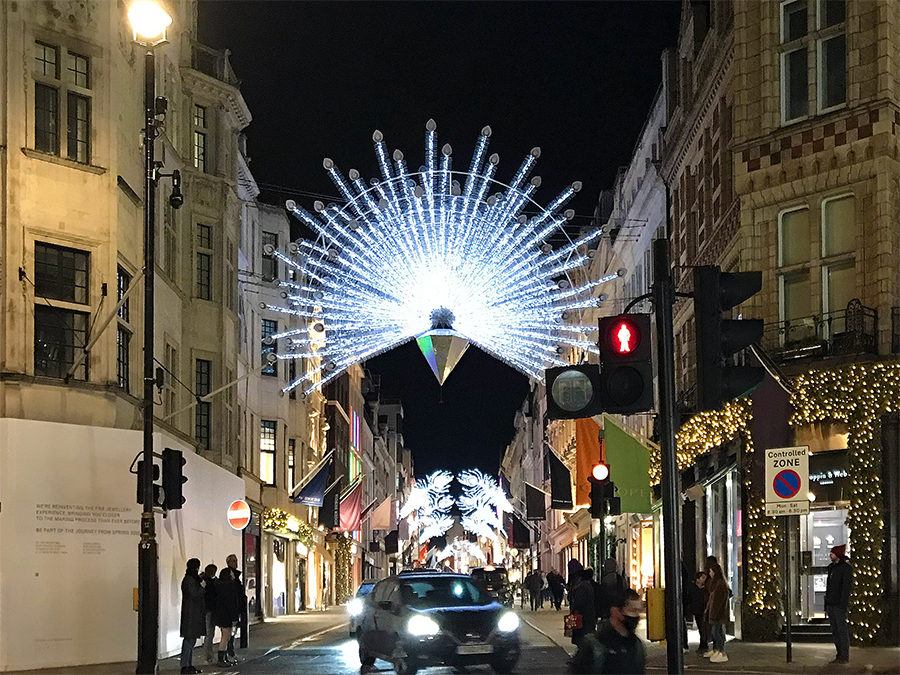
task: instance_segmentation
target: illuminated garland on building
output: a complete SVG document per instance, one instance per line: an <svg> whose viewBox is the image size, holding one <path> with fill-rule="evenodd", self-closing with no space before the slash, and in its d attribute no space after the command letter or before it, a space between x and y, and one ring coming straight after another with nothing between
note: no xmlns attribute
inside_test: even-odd
<svg viewBox="0 0 900 675"><path fill-rule="evenodd" d="M351 566L352 558L351 551L352 543L350 539L343 537L338 540L334 554L335 566L335 586L336 602L340 604L346 601L349 597L352 591L351 584Z"/></svg>
<svg viewBox="0 0 900 675"><path fill-rule="evenodd" d="M870 644L878 633L883 614L882 599L881 561L884 532L881 474L882 464L880 434L882 414L900 410L900 365L879 363L853 366L831 371L812 371L798 377L792 402L795 411L790 423L796 426L826 421L846 422L848 429L848 465L852 487L848 523L850 530L850 546L855 573L850 602L850 620L852 633L856 641Z"/></svg>
<svg viewBox="0 0 900 675"><path fill-rule="evenodd" d="M291 534L297 536L301 543L308 546L314 543L315 536L313 528L307 523L280 509L274 508L266 508L262 515L262 526L264 530L285 534Z"/></svg>

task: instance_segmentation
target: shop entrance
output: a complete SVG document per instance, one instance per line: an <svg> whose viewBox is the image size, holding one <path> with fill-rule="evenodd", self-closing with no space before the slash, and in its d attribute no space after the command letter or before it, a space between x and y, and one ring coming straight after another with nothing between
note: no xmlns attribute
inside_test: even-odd
<svg viewBox="0 0 900 675"><path fill-rule="evenodd" d="M307 562L306 558L298 558L297 574L296 578L295 589L296 611L306 611L306 595L307 573Z"/></svg>
<svg viewBox="0 0 900 675"><path fill-rule="evenodd" d="M827 567L830 563L829 553L833 546L848 543L850 534L846 521L848 512L842 508L827 509L811 511L808 515L800 517L800 540L801 562L800 587L800 611L802 620L811 621L825 618L824 602L827 574Z"/></svg>

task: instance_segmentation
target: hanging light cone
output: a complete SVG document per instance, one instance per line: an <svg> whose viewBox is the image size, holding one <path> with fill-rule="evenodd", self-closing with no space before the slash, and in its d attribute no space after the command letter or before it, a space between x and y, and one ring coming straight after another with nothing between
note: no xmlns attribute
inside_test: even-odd
<svg viewBox="0 0 900 675"><path fill-rule="evenodd" d="M469 341L452 330L444 329L434 329L417 337L417 344L428 362L438 381L442 385L467 349L469 345Z"/></svg>

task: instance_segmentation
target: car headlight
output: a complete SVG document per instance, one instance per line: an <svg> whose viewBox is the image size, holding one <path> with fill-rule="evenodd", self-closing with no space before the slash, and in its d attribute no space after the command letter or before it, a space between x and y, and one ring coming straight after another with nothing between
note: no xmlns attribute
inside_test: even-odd
<svg viewBox="0 0 900 675"><path fill-rule="evenodd" d="M432 636L438 633L440 629L438 625L432 618L419 614L411 616L407 623L407 632L412 635L417 637L428 636Z"/></svg>
<svg viewBox="0 0 900 675"><path fill-rule="evenodd" d="M497 626L499 631L504 632L512 632L518 629L520 625L519 617L513 612L506 612L500 616Z"/></svg>
<svg viewBox="0 0 900 675"><path fill-rule="evenodd" d="M348 602L347 606L347 610L350 616L357 616L362 613L363 609L363 602L361 598L353 598Z"/></svg>

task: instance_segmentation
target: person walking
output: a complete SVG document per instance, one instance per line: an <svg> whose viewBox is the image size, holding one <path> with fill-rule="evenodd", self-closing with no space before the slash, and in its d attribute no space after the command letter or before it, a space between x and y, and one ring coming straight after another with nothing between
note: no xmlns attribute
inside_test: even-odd
<svg viewBox="0 0 900 675"><path fill-rule="evenodd" d="M640 597L633 589L620 589L610 600L610 620L598 629L597 635L586 635L581 646L572 663L572 672L579 673L621 675L646 674L646 650L643 642L636 634L636 629L639 623L642 604Z"/></svg>
<svg viewBox="0 0 900 675"><path fill-rule="evenodd" d="M534 570L526 577L525 582L526 586L529 592L531 610L536 611L539 605L542 586L542 579L538 570Z"/></svg>
<svg viewBox="0 0 900 675"><path fill-rule="evenodd" d="M215 564L210 564L205 567L202 577L205 583L205 593L204 597L205 611L205 625L206 635L204 643L204 651L207 664L212 664L214 660L213 653L213 646L215 638L215 631L216 627L214 615L215 610L216 588L216 575L218 568Z"/></svg>
<svg viewBox="0 0 900 675"><path fill-rule="evenodd" d="M585 636L595 630L597 618L596 613L594 588L587 570L581 570L576 585L572 588L569 601L571 613L581 615L581 628L573 628L571 641L578 648Z"/></svg>
<svg viewBox="0 0 900 675"><path fill-rule="evenodd" d="M721 566L717 563L713 563L709 569L709 595L704 618L709 626L713 644L713 650L707 654L711 663L723 663L729 660L725 652L725 625L728 621L729 611L728 603L730 591L724 578Z"/></svg>
<svg viewBox="0 0 900 675"><path fill-rule="evenodd" d="M216 626L220 628L221 636L218 651L218 659L217 664L221 666L234 666L236 662L228 658L227 653L229 641L232 637L232 630L240 615L239 602L232 569L228 566L220 571L216 586L216 601L214 613Z"/></svg>
<svg viewBox="0 0 900 675"><path fill-rule="evenodd" d="M193 650L196 640L206 634L205 625L204 582L199 573L201 563L199 559L193 558L187 561L185 576L181 584L181 592L182 600L181 607L180 634L183 639L180 659L181 673L186 674L200 673L201 671L193 666L192 662Z"/></svg>
<svg viewBox="0 0 900 675"><path fill-rule="evenodd" d="M846 555L846 545L839 545L832 548L829 555L831 562L827 568L827 576L826 589L824 601L826 614L829 619L832 636L836 649L836 658L829 663L835 664L845 664L849 662L849 651L850 643L848 623L848 614L850 594L853 582L853 570Z"/></svg>
<svg viewBox="0 0 900 675"><path fill-rule="evenodd" d="M581 573L584 568L580 561L574 558L567 563L567 570L566 589L571 599L571 593L574 588L579 582L581 578Z"/></svg>
<svg viewBox="0 0 900 675"><path fill-rule="evenodd" d="M540 597L540 601L539 605L541 609L543 609L544 601L548 598L549 590L549 586L548 582L544 573L539 571L539 577L541 584Z"/></svg>
<svg viewBox="0 0 900 675"><path fill-rule="evenodd" d="M237 568L238 559L235 554L230 554L226 559L226 565L231 569L238 605L238 617L234 623L227 647L227 658L234 663L238 662L235 652L234 642L238 626L242 629L248 624L246 595L241 577L241 570Z"/></svg>
<svg viewBox="0 0 900 675"><path fill-rule="evenodd" d="M692 617L697 626L699 634L699 645L697 650L698 654L705 656L708 650L708 629L704 616L707 599L704 589L707 578L706 572L700 571L695 574L693 581L685 587L685 619Z"/></svg>
<svg viewBox="0 0 900 675"><path fill-rule="evenodd" d="M598 619L602 620L606 620L610 618L611 600L627 588L627 585L623 576L618 573L616 559L614 558L608 558L603 562L602 574L598 591Z"/></svg>
<svg viewBox="0 0 900 675"><path fill-rule="evenodd" d="M561 606L564 592L564 581L561 575L558 574L554 567L547 576L547 579L551 597L551 601L556 610L559 611Z"/></svg>

